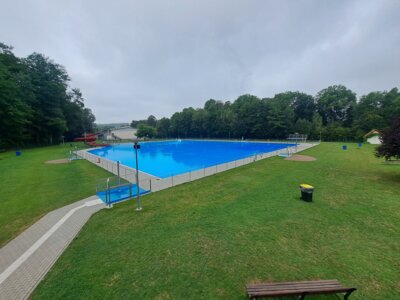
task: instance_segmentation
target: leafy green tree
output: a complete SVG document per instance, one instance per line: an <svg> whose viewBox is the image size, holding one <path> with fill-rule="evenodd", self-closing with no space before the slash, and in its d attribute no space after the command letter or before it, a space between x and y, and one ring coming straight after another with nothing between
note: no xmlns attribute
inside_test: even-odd
<svg viewBox="0 0 400 300"><path fill-rule="evenodd" d="M207 113L204 109L200 108L201 109L196 109L193 113L192 118L191 129L193 138L194 137L202 138L206 136L207 136L207 130L206 126L207 118Z"/></svg>
<svg viewBox="0 0 400 300"><path fill-rule="evenodd" d="M294 129L294 131L300 134L303 134L310 135L312 128L312 123L309 121L305 119L298 119L295 124Z"/></svg>
<svg viewBox="0 0 400 300"><path fill-rule="evenodd" d="M291 105L294 111L294 120L296 121L300 119L303 119L308 121L312 121L313 116L315 112L316 108L315 102L313 96L304 93L298 92L289 92L289 96L292 97Z"/></svg>
<svg viewBox="0 0 400 300"><path fill-rule="evenodd" d="M185 108L182 112L176 113L171 117L171 122L170 124L171 128L171 132L177 137L183 137L185 138L190 137L191 133L191 128L192 118L194 111L194 109L190 107L191 108Z"/></svg>
<svg viewBox="0 0 400 300"><path fill-rule="evenodd" d="M23 77L24 67L19 60L12 52L12 48L0 42L0 148L14 146L22 145L24 140L28 140L29 136L27 128L31 125L32 108L24 101L26 95L22 87L24 82Z"/></svg>
<svg viewBox="0 0 400 300"><path fill-rule="evenodd" d="M381 108L383 117L387 122L387 127L389 127L395 119L399 116L400 116L400 93L398 89L397 88L393 88L388 92L384 92L384 99L383 99Z"/></svg>
<svg viewBox="0 0 400 300"><path fill-rule="evenodd" d="M322 118L319 114L318 112L315 112L312 119L312 126L310 139L317 139L321 140L322 138L323 127Z"/></svg>
<svg viewBox="0 0 400 300"><path fill-rule="evenodd" d="M234 136L240 138L242 137L247 138L257 138L265 136L264 126L266 119L265 121L266 114L265 116L266 107L264 101L253 95L247 94L241 96L231 105L231 109L235 116L235 117L230 119L234 120L233 128Z"/></svg>
<svg viewBox="0 0 400 300"><path fill-rule="evenodd" d="M136 120L132 120L130 124L130 127L135 128L137 128L139 124L140 121Z"/></svg>
<svg viewBox="0 0 400 300"><path fill-rule="evenodd" d="M338 122L344 126L351 126L353 119L353 111L356 104L356 94L349 89L344 86L340 85L334 85L322 90L317 94L316 99L317 105L317 109L321 116L323 121L324 126L330 123Z"/></svg>
<svg viewBox="0 0 400 300"><path fill-rule="evenodd" d="M72 137L83 133L84 129L92 131L95 119L90 110L84 107L82 93L77 89L69 89L69 77L64 68L43 55L34 53L25 58L18 58L12 52L12 48L0 42L0 147L7 147L40 144L51 144L60 141L63 136Z"/></svg>
<svg viewBox="0 0 400 300"><path fill-rule="evenodd" d="M400 159L400 118L395 118L390 127L384 130L382 136L382 145L378 146L376 150L376 156L383 157L387 160L393 158Z"/></svg>
<svg viewBox="0 0 400 300"><path fill-rule="evenodd" d="M221 122L221 116L223 108L224 105L222 101L217 101L213 99L207 100L204 106L204 109L206 113L206 117L204 127L206 130L206 136L209 137L217 137L219 136L219 132L222 125Z"/></svg>
<svg viewBox="0 0 400 300"><path fill-rule="evenodd" d="M89 132L91 133L95 131L94 123L96 119L90 108L84 108L83 111L83 128L84 132L89 133Z"/></svg>
<svg viewBox="0 0 400 300"><path fill-rule="evenodd" d="M297 132L309 135L310 138L337 141L355 140L373 127L380 128L385 127L393 117L400 114L400 94L396 88L386 92L374 92L362 97L358 104L354 93L343 86L332 86L319 92L316 98L310 95L299 92L286 92L277 94L272 98L261 99L252 95L242 95L232 103L210 99L205 102L204 107L196 109L189 107L173 114L172 119L164 119L162 127L157 120L158 137L162 137L235 138L285 138L291 133ZM136 126L142 122L147 124L147 120L141 121L132 121L132 125Z"/></svg>
<svg viewBox="0 0 400 300"><path fill-rule="evenodd" d="M273 99L267 101L268 108L268 116L267 116L269 132L269 136L273 138L286 138L289 134L293 132L294 120L294 111L290 104L291 104L292 100L285 92L280 94L276 94Z"/></svg>
<svg viewBox="0 0 400 300"><path fill-rule="evenodd" d="M334 122L330 123L324 128L323 133L323 139L326 141L350 141L354 139L354 134L351 128L346 127L342 126L339 122L333 123Z"/></svg>
<svg viewBox="0 0 400 300"><path fill-rule="evenodd" d="M145 137L152 138L156 136L157 132L156 133L156 128L153 127L145 124L139 124L137 132L137 136L140 137Z"/></svg>
<svg viewBox="0 0 400 300"><path fill-rule="evenodd" d="M161 138L166 138L170 137L170 119L166 118L161 118L161 119L157 121L156 130L157 132L157 136Z"/></svg>
<svg viewBox="0 0 400 300"><path fill-rule="evenodd" d="M231 138L234 134L233 135L234 125L236 120L236 116L231 107L231 105L229 101L225 103L220 115L220 128L218 132L218 137L226 137Z"/></svg>
<svg viewBox="0 0 400 300"><path fill-rule="evenodd" d="M63 134L67 129L62 107L67 98L67 89L69 78L64 68L41 54L34 53L25 58L24 62L27 66L31 79L35 98L31 104L35 109L33 119L33 124L32 128L34 137L37 143L48 143L59 142Z"/></svg>
<svg viewBox="0 0 400 300"><path fill-rule="evenodd" d="M64 134L65 140L71 140L76 137L80 136L85 133L84 126L83 122L84 122L83 110L84 106L84 100L82 94L79 89L73 89L67 93L67 100L64 102L63 107L64 116L66 121L67 130Z"/></svg>
<svg viewBox="0 0 400 300"><path fill-rule="evenodd" d="M360 100L355 109L355 121L354 123L355 129L360 131L362 135L363 135L373 129L377 129L382 130L387 126L387 122L384 118L381 108L384 102L385 94L381 92L372 92L367 95L361 96Z"/></svg>
<svg viewBox="0 0 400 300"><path fill-rule="evenodd" d="M155 116L154 115L150 115L147 119L146 124L147 122L147 125L154 127L156 127L157 123L157 120Z"/></svg>

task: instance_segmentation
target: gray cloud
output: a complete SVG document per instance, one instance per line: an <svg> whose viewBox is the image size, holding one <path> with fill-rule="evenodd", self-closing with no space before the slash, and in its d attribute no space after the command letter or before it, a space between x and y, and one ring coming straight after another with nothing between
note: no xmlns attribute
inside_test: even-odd
<svg viewBox="0 0 400 300"><path fill-rule="evenodd" d="M261 0L243 1L234 0L114 1L92 1L10 0L2 3L0 13L0 41L14 46L16 55L25 56L35 51L43 53L65 66L72 79L71 85L82 90L88 106L92 108L99 122L115 122L143 118L153 114L160 118L188 106L201 107L208 98L231 100L244 93L251 93L261 97L272 97L275 93L290 90L298 90L313 94L332 84L344 84L360 95L376 90L386 90L399 85L400 71L400 2L396 0L374 1L268 1Z"/></svg>

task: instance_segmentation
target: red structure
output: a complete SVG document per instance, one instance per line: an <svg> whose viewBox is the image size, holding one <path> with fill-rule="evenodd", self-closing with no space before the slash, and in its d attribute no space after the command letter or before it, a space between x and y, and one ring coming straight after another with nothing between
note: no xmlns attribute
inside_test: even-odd
<svg viewBox="0 0 400 300"><path fill-rule="evenodd" d="M102 143L97 143L94 141L90 142L86 142L87 145L93 147L101 147L110 146L110 144Z"/></svg>
<svg viewBox="0 0 400 300"><path fill-rule="evenodd" d="M85 142L88 146L93 147L101 147L110 146L110 144L102 143L96 143L97 135L95 134L85 134L85 136L83 137L79 137L74 139L75 142L81 142L79 141Z"/></svg>
<svg viewBox="0 0 400 300"><path fill-rule="evenodd" d="M95 134L87 134L83 137L76 138L73 140L77 142L79 141L88 142L92 142L96 141L97 137L97 135Z"/></svg>

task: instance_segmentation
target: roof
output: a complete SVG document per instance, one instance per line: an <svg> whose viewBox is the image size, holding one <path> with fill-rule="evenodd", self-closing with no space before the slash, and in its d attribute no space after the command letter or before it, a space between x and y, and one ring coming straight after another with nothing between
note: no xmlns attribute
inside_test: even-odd
<svg viewBox="0 0 400 300"><path fill-rule="evenodd" d="M365 133L364 138L366 138L370 136L376 135L380 135L381 136L382 134L379 130L375 129L372 130L366 134Z"/></svg>

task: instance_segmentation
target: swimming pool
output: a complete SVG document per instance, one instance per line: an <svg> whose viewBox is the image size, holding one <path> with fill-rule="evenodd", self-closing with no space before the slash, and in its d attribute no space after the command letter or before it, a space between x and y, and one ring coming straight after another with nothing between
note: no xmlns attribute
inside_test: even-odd
<svg viewBox="0 0 400 300"><path fill-rule="evenodd" d="M296 144L253 142L207 141L187 140L182 141L142 142L140 150L138 150L139 170L157 177L164 178L197 170L241 159L263 153L267 153L293 146ZM135 168L135 155L133 147L133 143L127 143L90 150L89 152L100 157L103 157L115 162L120 161L121 164L130 167Z"/></svg>

